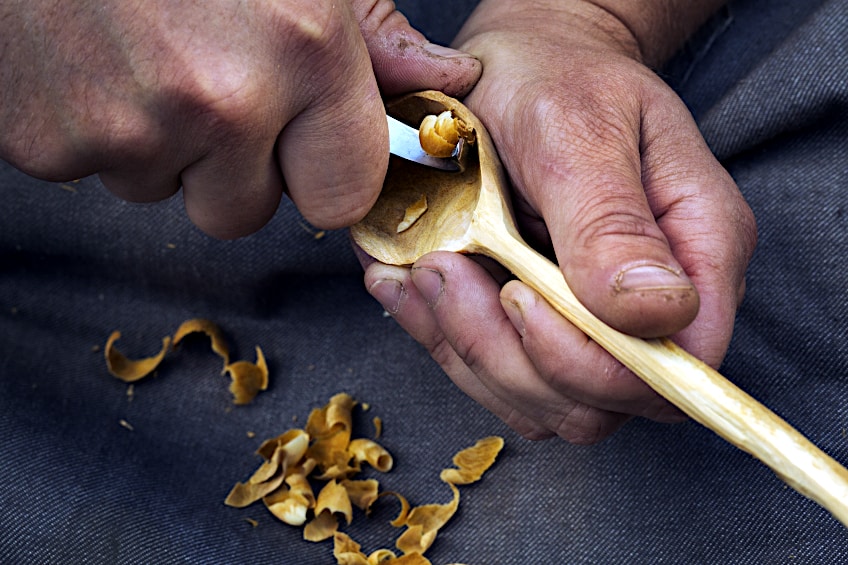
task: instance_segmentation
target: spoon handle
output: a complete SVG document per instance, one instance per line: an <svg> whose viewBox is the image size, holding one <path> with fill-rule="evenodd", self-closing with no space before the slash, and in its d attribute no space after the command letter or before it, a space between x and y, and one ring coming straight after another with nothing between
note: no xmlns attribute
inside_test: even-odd
<svg viewBox="0 0 848 565"><path fill-rule="evenodd" d="M732 444L759 459L794 489L820 504L844 525L848 526L848 471L775 414L710 367L665 338L645 340L622 333L604 324L580 303L568 286L559 268L513 235L507 236L493 232L478 233L479 251L495 259L547 299L555 309L654 389L693 419L715 432Z"/></svg>

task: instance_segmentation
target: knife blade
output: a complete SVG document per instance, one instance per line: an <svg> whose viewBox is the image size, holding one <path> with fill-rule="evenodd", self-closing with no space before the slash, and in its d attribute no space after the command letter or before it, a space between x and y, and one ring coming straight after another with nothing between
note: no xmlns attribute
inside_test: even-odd
<svg viewBox="0 0 848 565"><path fill-rule="evenodd" d="M448 158L438 158L427 154L421 147L418 130L403 123L387 115L387 119L389 130L390 153L404 159L437 169L456 172L462 170L460 158L463 143L461 142L455 151L453 156Z"/></svg>

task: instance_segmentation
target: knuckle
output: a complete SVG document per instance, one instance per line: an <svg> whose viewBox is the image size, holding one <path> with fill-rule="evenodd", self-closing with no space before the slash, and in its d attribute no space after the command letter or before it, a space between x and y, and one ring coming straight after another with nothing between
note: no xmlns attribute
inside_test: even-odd
<svg viewBox="0 0 848 565"><path fill-rule="evenodd" d="M161 153L164 136L160 135L159 129L145 112L120 106L104 109L98 122L92 130L88 132L89 145L99 151L104 153L104 159L108 161L122 161L126 159L144 161L153 158ZM104 163L104 166L112 166L116 163Z"/></svg>
<svg viewBox="0 0 848 565"><path fill-rule="evenodd" d="M28 175L45 180L69 180L57 178L63 176L67 163L72 162L73 152L66 135L63 134L63 127L60 110L54 108L52 112L46 112L40 104L32 104L37 98L33 93L28 101L23 99L16 107L0 107L0 120L4 125L4 130L0 136L0 158Z"/></svg>
<svg viewBox="0 0 848 565"><path fill-rule="evenodd" d="M163 137L147 109L127 103L98 88L93 87L84 90L68 102L56 107L53 112L37 120L33 119L26 122L13 123L11 135L4 135L0 147L0 155L16 167L32 176L48 180L66 180L94 173L104 169L125 165L129 161L155 156L160 150Z"/></svg>
<svg viewBox="0 0 848 565"><path fill-rule="evenodd" d="M336 13L332 5L322 1L309 3L306 9L299 13L297 17L287 19L291 26L294 39L300 41L305 41L317 45L326 45L339 27L339 18L335 17Z"/></svg>
<svg viewBox="0 0 848 565"><path fill-rule="evenodd" d="M491 355L491 348L486 347L482 340L467 335L459 334L456 338L453 344L454 351L471 371L478 375L488 375L488 371L485 365L485 361L487 355Z"/></svg>
<svg viewBox="0 0 848 565"><path fill-rule="evenodd" d="M601 242L607 242L614 238L630 238L635 237L651 239L664 246L668 245L666 239L652 218L643 216L641 207L635 206L632 197L623 193L617 194L604 191L593 191L582 195L581 200L575 203L573 216L576 220L571 232L577 249L591 249Z"/></svg>
<svg viewBox="0 0 848 565"><path fill-rule="evenodd" d="M440 331L426 339L420 341L426 348L431 357L442 367L449 367L453 364L453 360L456 354L451 343L445 337Z"/></svg>
<svg viewBox="0 0 848 565"><path fill-rule="evenodd" d="M65 156L66 151L63 147L50 146L42 136L14 136L14 139L5 141L0 146L0 156L11 165L30 176L46 180L61 180L62 172L61 163L67 160Z"/></svg>
<svg viewBox="0 0 848 565"><path fill-rule="evenodd" d="M71 143L62 130L49 124L41 124L34 127L25 129L23 133L11 135L0 146L0 156L16 168L33 177L49 181L60 181L87 175L95 171L88 169L87 156L82 153L76 145Z"/></svg>
<svg viewBox="0 0 848 565"><path fill-rule="evenodd" d="M317 59L328 59L340 49L339 38L347 32L347 20L341 10L350 10L349 6L336 3L325 0L307 3L295 14L281 8L278 13L278 25L281 29L281 36L288 38L288 52L299 54L306 61L312 63Z"/></svg>
<svg viewBox="0 0 848 565"><path fill-rule="evenodd" d="M270 109L267 102L262 101L259 81L242 69L236 69L236 65L226 65L224 72L205 66L192 66L189 74L181 78L177 87L190 109L189 116L198 119L213 131L220 129L228 131L251 131L260 124Z"/></svg>
<svg viewBox="0 0 848 565"><path fill-rule="evenodd" d="M352 7L355 16L363 33L370 35L376 33L387 24L393 24L393 22L401 21L406 22L406 18L401 13L397 11L395 3L391 0L353 0Z"/></svg>

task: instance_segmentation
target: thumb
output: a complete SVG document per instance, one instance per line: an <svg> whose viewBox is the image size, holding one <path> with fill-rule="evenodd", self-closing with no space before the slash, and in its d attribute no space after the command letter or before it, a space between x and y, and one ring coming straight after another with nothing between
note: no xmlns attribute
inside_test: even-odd
<svg viewBox="0 0 848 565"><path fill-rule="evenodd" d="M368 49L376 78L383 94L389 96L405 92L428 89L439 90L451 96L462 96L468 93L480 77L482 70L480 61L469 54L429 42L423 34L411 27L405 16L396 9L392 0L353 0L352 6Z"/></svg>
<svg viewBox="0 0 848 565"><path fill-rule="evenodd" d="M552 176L540 180L539 186L557 186L559 190L534 192L568 283L583 303L608 324L624 332L648 338L670 335L689 325L699 313L700 298L695 286L673 251L673 246L657 222L676 198L685 199L684 195L667 190L661 195L642 183L647 178L642 169L638 120L624 118L617 122L609 111L580 133L575 126L568 146L547 147L540 159L554 166L537 167ZM550 171L567 171L568 175L562 176ZM637 126L628 132L628 123Z"/></svg>

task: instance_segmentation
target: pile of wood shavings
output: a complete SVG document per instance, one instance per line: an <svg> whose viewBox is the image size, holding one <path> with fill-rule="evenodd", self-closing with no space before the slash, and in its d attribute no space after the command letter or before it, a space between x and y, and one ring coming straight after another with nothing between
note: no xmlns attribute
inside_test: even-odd
<svg viewBox="0 0 848 565"><path fill-rule="evenodd" d="M291 526L302 526L306 541L319 542L333 538L334 554L338 565L427 565L431 562L423 555L434 543L438 532L456 514L461 496L457 487L477 482L493 464L504 443L501 437L488 437L457 453L452 460L456 467L442 470L439 478L452 490L452 500L445 504L427 504L414 507L399 493L379 490L379 483L376 479L358 480L354 478L366 462L380 472L389 472L394 464L390 453L371 439L351 438L354 399L345 392L331 398L326 406L312 410L304 429L292 429L263 443L256 452L265 460L246 482L236 484L225 501L227 505L242 508L260 500L275 517ZM401 503L401 512L390 524L404 530L394 542L400 555L389 549L380 549L367 555L361 551L360 545L339 529L341 520L351 524L354 505L367 514L378 498L393 496ZM310 484L322 480L324 484L316 497Z"/></svg>

